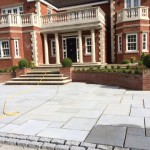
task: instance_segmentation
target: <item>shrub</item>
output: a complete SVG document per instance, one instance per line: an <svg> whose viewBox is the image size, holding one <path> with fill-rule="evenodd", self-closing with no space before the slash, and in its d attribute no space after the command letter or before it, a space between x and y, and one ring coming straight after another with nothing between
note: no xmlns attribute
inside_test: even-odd
<svg viewBox="0 0 150 150"><path fill-rule="evenodd" d="M141 62L140 60L138 63L139 66L142 66L143 64L142 60Z"/></svg>
<svg viewBox="0 0 150 150"><path fill-rule="evenodd" d="M114 70L116 68L114 66L110 66L112 67L110 68Z"/></svg>
<svg viewBox="0 0 150 150"><path fill-rule="evenodd" d="M147 67L150 68L150 54L149 54L145 56L143 60L143 64Z"/></svg>
<svg viewBox="0 0 150 150"><path fill-rule="evenodd" d="M108 69L108 66L104 66L105 69Z"/></svg>
<svg viewBox="0 0 150 150"><path fill-rule="evenodd" d="M18 65L20 69L27 68L28 66L28 61L25 59L21 59L18 63Z"/></svg>
<svg viewBox="0 0 150 150"><path fill-rule="evenodd" d="M72 60L69 58L64 58L61 63L63 67L71 67L72 65Z"/></svg>
<svg viewBox="0 0 150 150"><path fill-rule="evenodd" d="M117 65L117 69L120 69L122 67L118 66Z"/></svg>
<svg viewBox="0 0 150 150"><path fill-rule="evenodd" d="M29 66L29 68L34 69L32 68L36 68L35 67L34 61L30 61Z"/></svg>
<svg viewBox="0 0 150 150"><path fill-rule="evenodd" d="M131 63L135 63L136 61L136 57L131 57L130 61Z"/></svg>
<svg viewBox="0 0 150 150"><path fill-rule="evenodd" d="M122 64L129 64L130 62L130 60L122 60Z"/></svg>
<svg viewBox="0 0 150 150"><path fill-rule="evenodd" d="M11 70L13 71L11 72L14 72L20 67L16 66L12 66Z"/></svg>
<svg viewBox="0 0 150 150"><path fill-rule="evenodd" d="M145 56L146 56L146 53L143 52L141 56L140 60L143 61Z"/></svg>
<svg viewBox="0 0 150 150"><path fill-rule="evenodd" d="M128 65L127 64L126 69L131 69L130 65Z"/></svg>

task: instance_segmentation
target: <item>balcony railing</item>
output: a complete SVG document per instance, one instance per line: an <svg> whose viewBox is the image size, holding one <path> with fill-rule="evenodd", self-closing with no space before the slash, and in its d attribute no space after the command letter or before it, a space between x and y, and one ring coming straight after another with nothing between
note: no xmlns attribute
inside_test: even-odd
<svg viewBox="0 0 150 150"><path fill-rule="evenodd" d="M7 14L5 15L0 15L0 27L7 27L9 26L14 27L18 27L33 26L37 26L38 24L38 18L36 14L21 14L23 15L15 14Z"/></svg>
<svg viewBox="0 0 150 150"><path fill-rule="evenodd" d="M148 20L149 18L149 8L147 7L141 6L139 7L132 8L126 9L125 9L118 11L117 16L117 20L118 24L120 22L132 21L137 20Z"/></svg>
<svg viewBox="0 0 150 150"><path fill-rule="evenodd" d="M104 24L105 24L105 15L103 11L98 7L93 7L93 8L77 10L75 11L69 11L61 13L54 14L42 16L38 16L37 14L30 13L32 14L12 14L0 15L0 28L12 26L10 27L20 27L37 26L43 28L48 27L59 26L68 24L70 25L74 25L75 23L79 23L83 24L85 23L97 21L97 22L100 21Z"/></svg>
<svg viewBox="0 0 150 150"><path fill-rule="evenodd" d="M49 26L53 26L55 24L59 25L63 24L61 25L68 23L66 24L81 23L84 21L100 20L101 22L105 23L105 15L103 11L98 7L94 7L96 8L83 9L74 11L70 11L61 13L54 14L42 16L41 19L41 26L44 27Z"/></svg>

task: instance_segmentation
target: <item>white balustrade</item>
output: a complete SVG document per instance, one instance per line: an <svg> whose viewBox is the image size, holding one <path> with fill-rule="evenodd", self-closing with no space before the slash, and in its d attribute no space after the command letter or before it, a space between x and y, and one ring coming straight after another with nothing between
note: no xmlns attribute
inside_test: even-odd
<svg viewBox="0 0 150 150"><path fill-rule="evenodd" d="M87 20L98 19L101 17L103 20L104 22L105 20L105 15L102 10L98 7L92 7L94 8L84 9L74 11L70 11L54 14L47 15L41 16L41 22L43 27L46 26L56 23L58 23L56 24L62 23L79 22Z"/></svg>
<svg viewBox="0 0 150 150"><path fill-rule="evenodd" d="M144 19L142 20L148 20L149 18L149 13L148 15L149 8L147 7L141 6L139 7L132 8L126 9L125 9L118 11L117 16L117 22L134 21L132 20L140 20Z"/></svg>

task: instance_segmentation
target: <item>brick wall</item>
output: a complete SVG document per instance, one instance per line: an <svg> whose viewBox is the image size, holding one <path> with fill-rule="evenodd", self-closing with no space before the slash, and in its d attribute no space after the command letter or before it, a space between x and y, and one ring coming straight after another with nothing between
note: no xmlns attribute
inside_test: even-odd
<svg viewBox="0 0 150 150"><path fill-rule="evenodd" d="M15 74L13 73L0 73L0 83L2 83L10 80L15 77Z"/></svg>
<svg viewBox="0 0 150 150"><path fill-rule="evenodd" d="M145 76L139 75L116 73L91 73L85 72L87 73L82 72L76 73L78 72L73 72L72 77L73 82L83 82L95 84L109 85L114 86L118 86L129 89L140 90L150 90L150 82L149 77L150 79L150 73L143 75Z"/></svg>

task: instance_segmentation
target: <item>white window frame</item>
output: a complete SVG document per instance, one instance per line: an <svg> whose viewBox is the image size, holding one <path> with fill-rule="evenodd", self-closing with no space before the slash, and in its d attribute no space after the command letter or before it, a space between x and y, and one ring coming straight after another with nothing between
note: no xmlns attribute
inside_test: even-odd
<svg viewBox="0 0 150 150"><path fill-rule="evenodd" d="M118 35L118 53L122 53L122 35ZM121 39L121 44L120 41L120 37Z"/></svg>
<svg viewBox="0 0 150 150"><path fill-rule="evenodd" d="M55 39L51 39L51 51L52 57L56 57L56 44ZM55 43L55 48L53 47L53 43ZM55 53L54 55L54 51L55 49Z"/></svg>
<svg viewBox="0 0 150 150"><path fill-rule="evenodd" d="M14 40L14 50L15 50L15 58L20 58L20 54L19 54L19 40ZM18 52L17 51L18 51ZM18 54L17 53L18 53Z"/></svg>
<svg viewBox="0 0 150 150"><path fill-rule="evenodd" d="M16 9L17 10L17 14L23 14L24 12L22 4L21 6L13 7L1 9L1 13L2 15L7 14L9 14L8 11L11 11L11 14L14 14L13 10ZM22 11L19 9L22 8Z"/></svg>
<svg viewBox="0 0 150 150"><path fill-rule="evenodd" d="M85 54L87 55L91 55L92 49L92 41L91 36L86 36L85 39ZM91 45L87 45L87 39L91 39ZM91 48L91 52L88 52L88 48L86 47L90 46Z"/></svg>
<svg viewBox="0 0 150 150"><path fill-rule="evenodd" d="M47 10L47 14L50 15L52 14L52 9L48 7Z"/></svg>
<svg viewBox="0 0 150 150"><path fill-rule="evenodd" d="M125 5L124 3L125 6L123 7L128 8L134 8L135 7L134 4L134 0L130 0L131 2L131 7L127 7L127 1L129 0L125 0ZM138 2L140 7L141 5L141 0L137 0L140 2ZM137 5L137 7L138 7L138 6Z"/></svg>
<svg viewBox="0 0 150 150"><path fill-rule="evenodd" d="M136 33L129 33L131 34L126 34L126 52L131 53L138 52L138 34ZM128 37L132 35L135 35L136 37L136 50L129 50L128 47ZM131 43L131 42L130 41L130 43ZM133 43L134 43L134 42L133 41Z"/></svg>
<svg viewBox="0 0 150 150"><path fill-rule="evenodd" d="M142 51L144 52L148 52L148 32L147 34L146 32L142 34ZM144 42L144 36L145 34L145 38L146 38ZM144 49L144 45L145 43L145 47Z"/></svg>
<svg viewBox="0 0 150 150"><path fill-rule="evenodd" d="M1 54L0 59L10 58L10 44L9 40L4 40L0 41L0 48ZM9 55L8 56L4 56L4 48L2 46L3 41L4 42L8 42L8 48L7 48L9 51Z"/></svg>

